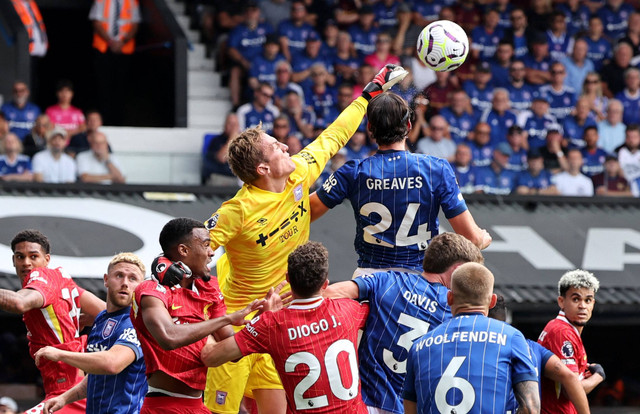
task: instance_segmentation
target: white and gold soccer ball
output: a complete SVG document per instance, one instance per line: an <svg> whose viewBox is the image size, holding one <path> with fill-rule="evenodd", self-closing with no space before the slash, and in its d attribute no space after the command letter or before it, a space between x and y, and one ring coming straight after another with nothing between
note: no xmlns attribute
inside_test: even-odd
<svg viewBox="0 0 640 414"><path fill-rule="evenodd" d="M441 20L433 22L424 28L418 37L417 46L417 52L419 57L427 66L436 71L450 71L459 67L466 59L469 49L469 45L468 38L464 30L457 24L448 20Z"/></svg>

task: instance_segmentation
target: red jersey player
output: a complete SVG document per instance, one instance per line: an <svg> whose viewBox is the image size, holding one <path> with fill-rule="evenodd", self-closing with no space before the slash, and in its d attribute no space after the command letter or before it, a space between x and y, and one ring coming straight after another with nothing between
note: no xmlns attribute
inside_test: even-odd
<svg viewBox="0 0 640 414"><path fill-rule="evenodd" d="M584 389L587 394L606 378L603 368L598 364L588 364L586 352L580 336L584 327L591 317L595 302L595 294L599 287L599 282L592 273L578 269L565 273L561 278L558 285L559 296L558 301L560 309L559 315L548 323L540 335L538 342L558 356L563 363L579 378ZM573 414L577 412L574 406L563 392L560 385L546 378L542 378L542 389L541 412L552 414Z"/></svg>
<svg viewBox="0 0 640 414"><path fill-rule="evenodd" d="M321 243L309 242L297 248L289 255L287 279L291 286L293 300L289 307L275 312L267 312L255 318L233 337L216 344L207 344L202 353L203 362L212 367L254 353L269 353L272 357L283 384L287 398L288 414L303 410L308 414L324 413L367 413L367 409L361 398L356 349L358 330L364 327L369 307L349 299L323 299L320 292L328 286L328 252Z"/></svg>
<svg viewBox="0 0 640 414"><path fill-rule="evenodd" d="M79 321L80 311L94 318L101 311L105 309L105 303L94 295L77 286L68 273L61 268L51 269L47 268L50 260L50 244L46 236L36 230L24 230L17 234L11 242L13 264L23 287L16 292L0 289L0 309L10 312L22 314L28 332L29 350L32 357L41 347L50 346L70 351L83 352L85 343L79 336ZM61 394L83 379L83 373L76 368L62 362L45 361L38 366L43 380L46 400ZM58 413L85 413L85 400L69 405ZM38 407L35 412L41 412L42 402Z"/></svg>
<svg viewBox="0 0 640 414"><path fill-rule="evenodd" d="M218 340L234 334L229 324L239 325L246 322L243 318L257 308L262 302L254 301L246 308L226 316L226 307L216 279L211 279L207 265L213 255L208 231L200 221L186 218L177 218L168 222L161 231L160 239L163 255L157 258L152 265L152 273L156 279L141 283L136 289L131 314L143 351L149 388L140 414L161 412L167 414L210 414L202 402L202 392L205 388L207 368L199 357L210 333Z"/></svg>

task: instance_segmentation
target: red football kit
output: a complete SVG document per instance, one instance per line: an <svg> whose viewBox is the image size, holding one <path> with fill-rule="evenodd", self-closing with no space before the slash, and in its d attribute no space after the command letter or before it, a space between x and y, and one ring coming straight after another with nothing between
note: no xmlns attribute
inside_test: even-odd
<svg viewBox="0 0 640 414"><path fill-rule="evenodd" d="M162 300L175 324L196 323L226 315L226 308L216 278L212 278L208 283L199 279L195 280L191 289L176 287L169 288L155 281L145 281L136 288L131 313L133 324L138 334L145 360L147 376L156 371L161 371L179 380L194 389L201 390L205 389L207 368L201 360L201 351L207 341L206 337L192 344L171 351L163 350L145 326L139 306L143 296L152 296ZM194 407L184 407L188 399L176 398L153 397L145 399L143 410L150 404L164 400L173 401L175 405L180 407L188 412L194 412ZM201 399L196 399L198 407L203 406Z"/></svg>
<svg viewBox="0 0 640 414"><path fill-rule="evenodd" d="M303 410L308 413L367 413L367 409L361 398L356 349L358 330L364 327L369 307L349 299L324 299L319 296L307 299L299 299L292 301L289 307L276 312L267 312L255 318L234 336L242 355L254 353L269 353L272 357L283 384L287 398L288 413L293 413Z"/></svg>
<svg viewBox="0 0 640 414"><path fill-rule="evenodd" d="M587 369L587 355L582 340L578 331L566 318L564 312L560 311L559 315L548 323L540 335L538 342L559 357L564 364L582 380ZM543 377L541 387L542 387L541 410L542 413L556 414L560 413L567 414L573 414L577 412L574 406L570 401L561 391L561 384L555 382L547 378Z"/></svg>
<svg viewBox="0 0 640 414"><path fill-rule="evenodd" d="M29 351L32 358L39 349L49 345L57 348L74 352L84 352L86 337L79 338L80 297L84 292L64 269L36 268L23 281L22 289L34 289L42 294L44 301L41 309L33 309L24 313L23 320L26 326L29 343ZM59 395L72 387L83 379L83 373L76 368L62 362L55 362L42 358L38 367L42 376L46 399ZM71 404L60 411L61 413L84 412L85 401L83 400L75 404Z"/></svg>

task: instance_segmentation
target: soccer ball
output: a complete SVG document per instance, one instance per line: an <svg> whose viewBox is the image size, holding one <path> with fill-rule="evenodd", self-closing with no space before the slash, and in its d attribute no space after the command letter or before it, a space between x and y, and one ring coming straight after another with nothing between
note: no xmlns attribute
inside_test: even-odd
<svg viewBox="0 0 640 414"><path fill-rule="evenodd" d="M450 71L459 67L465 60L469 49L469 45L467 36L463 29L457 24L451 21L445 20L441 20L433 22L424 28L418 37L417 46L418 55L422 62L435 71Z"/></svg>

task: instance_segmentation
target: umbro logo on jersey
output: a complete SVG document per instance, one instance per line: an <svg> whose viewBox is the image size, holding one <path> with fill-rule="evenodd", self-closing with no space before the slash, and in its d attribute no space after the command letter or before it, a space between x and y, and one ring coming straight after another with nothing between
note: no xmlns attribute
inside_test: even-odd
<svg viewBox="0 0 640 414"><path fill-rule="evenodd" d="M182 306L180 305L176 306L175 304L172 304L171 307L172 310L176 310L182 308Z"/></svg>
<svg viewBox="0 0 640 414"><path fill-rule="evenodd" d="M268 220L269 219L263 218L259 218L261 219L257 220L257 223L262 226L266 225L266 224Z"/></svg>

